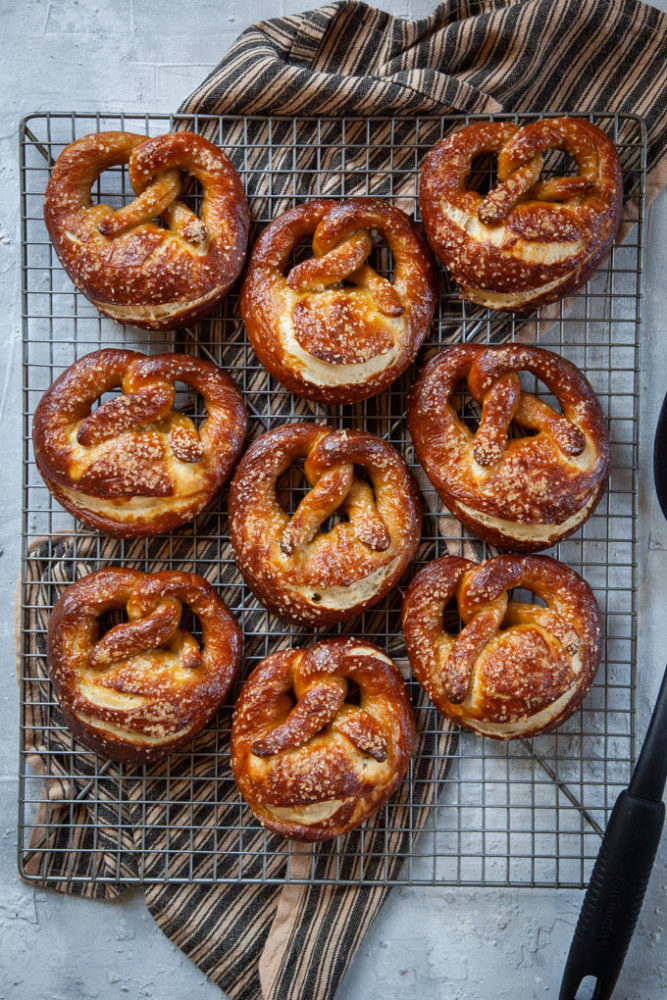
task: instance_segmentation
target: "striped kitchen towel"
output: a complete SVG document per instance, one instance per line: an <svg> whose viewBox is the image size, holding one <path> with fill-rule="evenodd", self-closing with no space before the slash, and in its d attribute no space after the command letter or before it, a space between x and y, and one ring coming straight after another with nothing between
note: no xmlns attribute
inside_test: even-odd
<svg viewBox="0 0 667 1000"><path fill-rule="evenodd" d="M44 659L44 636L50 608L76 565L77 576L119 556L117 543L104 539L45 539L28 560L24 669L28 702L24 722L31 759L39 772L49 757L49 793L41 801L26 870L68 891L110 896L118 891L111 881L86 881L86 876L151 878L163 871L165 849L169 853L173 881L146 885L147 905L166 934L235 1000L330 1000L389 890L383 886L316 886L306 881L314 873L354 880L396 878L412 845L412 831L426 824L436 782L446 772L450 733L422 731L412 779L397 797L391 831L385 828L382 814L366 828L362 853L356 832L341 853L284 848L270 838L271 853L258 852L258 872L278 879L290 860L290 884L211 884L212 873L232 871L238 834L233 825L247 823L238 805L221 812L219 802L233 796L228 771L217 773L219 756L206 753L211 734L205 730L194 753L174 757L154 770L126 796L122 768L110 764L101 783L97 764L85 753L73 756L70 739L50 698ZM446 0L428 18L410 23L357 2L344 2L258 24L244 32L216 69L182 105L181 113L358 116L452 112L488 113L568 111L618 111L643 116L648 132L648 198L665 182L667 111L665 84L667 18L652 7L629 0ZM188 561L188 533L149 543L150 558ZM268 151L259 133L249 167L261 174ZM246 847L265 847L264 834L248 826ZM326 148L327 122L319 122L318 153ZM93 783L97 792L92 815L85 795ZM289 163L283 164L286 208L290 181ZM196 762L196 799L183 794L192 788L193 758ZM164 787L170 805L157 803L157 788ZM326 182L312 174L318 193L326 193ZM217 140L215 122L201 129ZM140 543L135 556L142 561L148 550ZM124 549L126 560L133 559L133 542ZM402 192L399 185L391 192L399 205ZM275 132L272 157L281 155ZM347 167L354 173L354 142ZM306 124L299 140L309 143ZM394 134L397 151L404 135Z"/></svg>

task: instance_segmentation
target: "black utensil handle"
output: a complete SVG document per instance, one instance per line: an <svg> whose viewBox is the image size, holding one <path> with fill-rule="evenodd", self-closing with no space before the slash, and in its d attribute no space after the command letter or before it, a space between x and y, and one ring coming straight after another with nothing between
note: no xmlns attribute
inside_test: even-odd
<svg viewBox="0 0 667 1000"><path fill-rule="evenodd" d="M558 1000L573 1000L583 979L589 975L597 978L593 1000L606 1000L611 996L638 918L663 827L665 810L664 803L637 798L625 790L619 796L612 811L584 900L568 957Z"/></svg>

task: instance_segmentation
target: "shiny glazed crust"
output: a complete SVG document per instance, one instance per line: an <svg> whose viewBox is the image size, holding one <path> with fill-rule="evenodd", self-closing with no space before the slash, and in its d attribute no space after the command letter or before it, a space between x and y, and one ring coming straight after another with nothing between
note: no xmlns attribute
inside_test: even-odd
<svg viewBox="0 0 667 1000"><path fill-rule="evenodd" d="M403 212L379 199L362 198L341 202L319 200L297 206L279 217L265 229L253 249L242 290L242 314L249 340L264 367L289 390L306 398L323 402L349 403L377 394L402 374L416 355L430 326L436 304L436 273L431 253L420 230ZM393 255L394 273L391 283L377 274L366 261L372 249L371 231L382 235ZM314 256L289 269L289 263L294 249L312 236Z"/></svg>
<svg viewBox="0 0 667 1000"><path fill-rule="evenodd" d="M231 765L239 789L254 814L267 829L282 836L307 841L321 841L341 835L360 825L392 796L405 774L413 749L415 734L414 719L407 689L395 664L375 646L354 638L338 638L324 641L307 650L288 649L269 655L252 671L235 706L231 743ZM358 687L359 703L350 703L349 681Z"/></svg>
<svg viewBox="0 0 667 1000"><path fill-rule="evenodd" d="M574 292L590 278L610 250L620 221L623 193L621 164L613 143L602 130L582 119L560 118L534 122L521 128L508 122L474 123L440 141L425 159L420 182L420 210L427 236L436 255L462 288L462 297L494 310L532 311ZM466 187L474 157L488 153L498 153L498 184L486 197ZM573 176L540 180L544 151L562 149L577 161L578 172Z"/></svg>
<svg viewBox="0 0 667 1000"><path fill-rule="evenodd" d="M238 567L256 596L275 614L297 624L321 626L345 620L375 604L396 584L413 555L421 534L422 511L417 489L402 456L392 447L370 433L359 431L338 431L320 424L288 424L265 434L250 446L239 464L229 489L230 537ZM295 462L305 459L304 473L311 488L291 516L281 507L279 480ZM322 533L321 525L336 511L348 518ZM371 485L355 473L355 464L366 472Z"/></svg>
<svg viewBox="0 0 667 1000"><path fill-rule="evenodd" d="M148 357L133 351L107 349L87 354L58 377L39 402L33 421L33 445L36 462L47 486L61 505L89 526L114 536L143 536L168 531L194 518L210 503L229 476L243 446L247 428L247 413L240 394L229 378L212 363L183 354L167 354ZM208 416L198 429L187 415L173 410L176 381L184 382L202 396ZM100 395L121 388L121 393L92 410Z"/></svg>
<svg viewBox="0 0 667 1000"><path fill-rule="evenodd" d="M609 474L610 448L605 417L591 385L577 367L551 351L514 344L495 347L464 343L442 351L424 367L412 391L407 417L417 456L444 503L464 525L490 544L525 552L547 548L576 530L591 515L605 490ZM474 434L461 420L452 400L462 379L482 408L480 424ZM521 390L519 371L536 374L560 404L562 416L537 397ZM530 436L507 438L510 425L535 432Z"/></svg>
<svg viewBox="0 0 667 1000"><path fill-rule="evenodd" d="M479 564L448 555L423 567L410 584L403 603L403 627L408 655L416 678L443 715L480 734L502 740L529 737L557 728L578 708L593 681L601 657L602 629L599 607L588 584L568 566L544 556L523 556L506 554ZM450 635L443 626L444 608L455 598L463 626L458 635ZM509 601L507 591L521 586L545 600L547 606Z"/></svg>
<svg viewBox="0 0 667 1000"><path fill-rule="evenodd" d="M125 132L105 132L88 135L68 146L58 158L46 189L44 211L47 228L57 254L69 277L102 313L118 321L149 329L174 329L207 314L238 279L245 260L249 226L249 214L245 194L236 171L224 153L201 136L185 131L152 138ZM136 199L118 211L103 203L92 205L90 190L103 170L126 163ZM202 188L201 219L181 201L181 170L193 175ZM165 224L165 229L151 221L159 216Z"/></svg>
<svg viewBox="0 0 667 1000"><path fill-rule="evenodd" d="M89 574L66 589L54 607L49 623L48 658L50 677L66 723L75 736L87 747L108 758L138 765L157 761L188 743L209 721L224 701L240 664L242 641L241 630L223 601L204 579L194 574L170 571L148 574L135 570L110 568ZM200 621L202 632L201 646L180 624L183 605L188 605ZM125 608L129 620L100 635L99 618L108 611Z"/></svg>

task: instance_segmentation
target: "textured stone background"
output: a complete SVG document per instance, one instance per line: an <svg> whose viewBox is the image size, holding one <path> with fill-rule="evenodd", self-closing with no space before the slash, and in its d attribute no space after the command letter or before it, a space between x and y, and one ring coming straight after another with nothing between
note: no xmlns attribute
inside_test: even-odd
<svg viewBox="0 0 667 1000"><path fill-rule="evenodd" d="M188 0L184 3L149 0L0 0L1 75L0 100L0 296L3 311L0 404L4 474L0 478L0 591L5 594L1 628L0 725L0 1000L75 1000L154 997L167 1000L220 998L221 992L162 935L147 912L139 891L114 905L77 900L30 888L18 880L15 861L17 699L14 679L12 601L20 548L21 359L17 128L21 115L36 110L171 111L193 89L244 27L256 20L317 5L307 0ZM417 997L423 1000L555 998L582 895L577 891L395 889L337 993L337 1000L400 1000ZM641 387L640 640L638 670L638 733L643 733L664 664L667 632L664 598L667 533L653 494L651 470L652 436L664 388L667 356L664 322L667 311L667 252L664 239L667 199L663 191L648 217ZM667 843L663 843L640 922L615 996L629 1000L655 1000L667 994L664 938ZM434 0L379 0L378 6L405 17L425 16ZM654 4L667 10L667 0Z"/></svg>

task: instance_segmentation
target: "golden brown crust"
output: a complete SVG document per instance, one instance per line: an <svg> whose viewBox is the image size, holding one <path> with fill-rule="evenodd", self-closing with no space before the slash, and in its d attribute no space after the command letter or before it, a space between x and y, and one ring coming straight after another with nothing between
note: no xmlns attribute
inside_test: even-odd
<svg viewBox="0 0 667 1000"><path fill-rule="evenodd" d="M105 132L88 135L68 146L58 158L46 189L44 209L46 225L58 256L69 277L102 313L120 321L149 329L174 329L207 314L239 278L247 250L249 215L245 194L236 171L223 152L203 137L185 131L152 138L125 132ZM91 204L91 186L105 169L128 163L130 183L138 198L116 212L104 203ZM180 200L182 170L194 176L202 187L201 219ZM151 221L160 215L166 229Z"/></svg>
<svg viewBox="0 0 667 1000"><path fill-rule="evenodd" d="M215 714L227 696L241 661L242 633L230 610L205 580L194 574L167 571L151 574L124 568L109 568L89 574L67 588L56 603L49 622L48 659L51 681L68 727L85 746L110 759L141 765L159 760L188 743ZM180 624L183 604L189 606L202 626L201 646ZM99 617L114 609L125 609L128 619L100 636Z"/></svg>
<svg viewBox="0 0 667 1000"><path fill-rule="evenodd" d="M325 625L348 619L376 603L395 585L411 559L420 538L422 514L418 491L403 459L394 448L367 432L338 430L326 426L302 423L282 426L261 436L245 453L229 487L230 536L237 564L252 590L271 611L288 621L306 625ZM311 488L290 518L278 499L279 479L295 462L304 459L304 472ZM336 511L347 517L328 531L320 531L321 525ZM355 472L355 464L367 474L370 485Z"/></svg>
<svg viewBox="0 0 667 1000"><path fill-rule="evenodd" d="M168 531L194 518L209 504L229 476L243 445L247 429L247 413L240 394L230 379L212 363L183 354L167 354L148 357L133 351L106 349L85 355L58 377L39 402L33 421L33 444L36 463L50 491L65 508L88 525L106 533L124 537L150 535ZM173 410L176 381L184 382L202 396L208 416L198 429L187 415ZM93 410L93 405L104 393L120 388L122 392Z"/></svg>
<svg viewBox="0 0 667 1000"><path fill-rule="evenodd" d="M495 347L465 343L442 351L424 367L412 391L408 411L409 428L419 460L444 503L459 520L482 539L497 546L528 552L548 547L575 531L591 514L605 491L609 473L610 451L606 420L590 383L574 364L547 350L515 344ZM483 411L475 434L464 424L452 402L458 386L464 378ZM519 371L529 371L544 382L563 410L561 415L532 394L521 391ZM530 436L507 438L511 424L534 433Z"/></svg>
<svg viewBox="0 0 667 1000"><path fill-rule="evenodd" d="M533 736L557 728L578 708L592 683L600 661L602 634L601 614L589 585L569 567L546 556L522 556L505 554L479 564L448 555L427 565L413 579L403 602L403 628L408 654L415 676L443 715L482 735L504 740ZM444 610L455 598L463 627L457 636L447 633L443 623ZM521 587L532 592L546 602L546 606L508 601L508 590Z"/></svg>
<svg viewBox="0 0 667 1000"><path fill-rule="evenodd" d="M446 137L426 156L420 182L420 209L426 234L435 253L462 288L462 297L497 310L532 311L574 292L588 280L610 250L620 221L623 193L621 164L613 143L605 133L587 121L571 118L538 120L521 128L508 122L474 123ZM491 152L498 153L498 185L485 197L465 186L474 157ZM544 151L561 149L577 160L577 175L540 181Z"/></svg>
<svg viewBox="0 0 667 1000"><path fill-rule="evenodd" d="M379 199L361 198L340 202L320 200L303 204L283 214L264 230L252 252L242 291L242 313L248 337L263 366L289 390L306 398L323 402L350 403L378 393L403 373L420 348L432 321L436 300L436 273L431 254L420 230L403 212ZM394 274L391 283L377 274L366 262L372 248L371 231L379 232L393 254ZM288 270L293 249L312 236L314 256Z"/></svg>
<svg viewBox="0 0 667 1000"><path fill-rule="evenodd" d="M286 837L308 841L320 841L341 835L360 825L391 797L405 775L413 749L416 730L408 691L396 666L378 647L354 638L343 637L324 641L307 650L287 649L266 657L251 673L235 705L231 744L231 763L234 777L248 806L267 829ZM357 688L358 700L351 698L350 681Z"/></svg>

